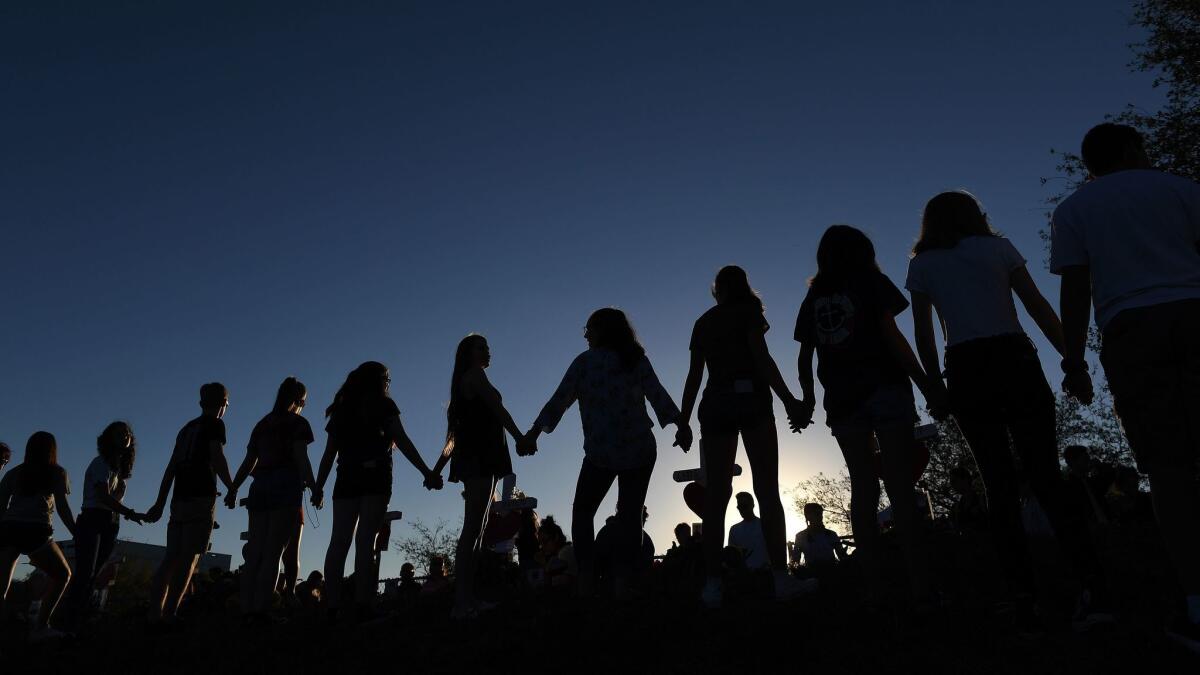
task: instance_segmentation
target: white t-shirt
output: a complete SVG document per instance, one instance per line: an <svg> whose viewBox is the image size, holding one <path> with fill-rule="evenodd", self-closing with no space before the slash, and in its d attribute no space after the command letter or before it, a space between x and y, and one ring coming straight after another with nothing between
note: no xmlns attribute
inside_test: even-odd
<svg viewBox="0 0 1200 675"><path fill-rule="evenodd" d="M1057 207L1052 219L1050 268L1056 275L1067 267L1081 265L1090 266L1096 322L1101 329L1122 310L1200 297L1200 253L1196 250L1200 236L1200 185L1190 180L1154 170L1126 170L1107 175L1086 183Z"/></svg>
<svg viewBox="0 0 1200 675"><path fill-rule="evenodd" d="M836 561L836 550L840 545L840 540L836 532L828 529L816 529L810 527L797 533L795 542L796 556L798 560L802 554L806 565L832 563Z"/></svg>
<svg viewBox="0 0 1200 675"><path fill-rule="evenodd" d="M769 566L769 558L761 525L760 519L755 518L749 521L744 520L731 526L729 531L728 544L746 552L746 565L748 569L761 569Z"/></svg>
<svg viewBox="0 0 1200 675"><path fill-rule="evenodd" d="M910 262L905 286L908 290L921 293L929 297L945 325L947 344L953 345L974 339L1023 332L1014 303L1011 282L1012 273L1027 263L1007 238L991 236L971 236L960 240L954 248L928 250L914 257Z"/></svg>
<svg viewBox="0 0 1200 675"><path fill-rule="evenodd" d="M100 491L96 486L98 483L107 486L105 492L109 495L115 497L119 483L119 476L102 457L96 456L88 466L85 472L84 479L82 508L112 510L98 499Z"/></svg>

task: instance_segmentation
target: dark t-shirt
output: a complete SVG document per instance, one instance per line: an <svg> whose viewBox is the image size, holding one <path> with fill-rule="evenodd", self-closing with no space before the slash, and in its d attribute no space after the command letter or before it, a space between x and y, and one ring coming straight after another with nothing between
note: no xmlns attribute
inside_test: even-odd
<svg viewBox="0 0 1200 675"><path fill-rule="evenodd" d="M296 412L270 412L259 421L252 431L248 445L248 452L257 456L258 461L252 474L283 468L297 469L293 457L293 449L297 441L307 445L313 442L314 436L308 421Z"/></svg>
<svg viewBox="0 0 1200 675"><path fill-rule="evenodd" d="M746 303L727 303L716 305L707 311L695 322L690 343L690 350L703 356L708 372L707 388L725 390L735 390L735 382L748 381L752 383L754 392L767 392L767 384L756 372L750 348L748 336L753 332L765 333L770 327L758 306Z"/></svg>
<svg viewBox="0 0 1200 675"><path fill-rule="evenodd" d="M176 471L172 501L188 498L215 498L217 491L215 471L212 466L210 451L211 442L215 441L223 446L226 441L225 425L222 420L205 416L201 416L189 422L182 428L177 436L174 452L176 463Z"/></svg>
<svg viewBox="0 0 1200 675"><path fill-rule="evenodd" d="M818 358L818 376L825 390L824 404L828 414L843 414L857 408L882 384L892 383L907 384L907 375L884 341L881 319L885 314L894 317L908 308L908 302L892 282L881 272L841 288L810 289L799 311L794 337L797 342L815 347Z"/></svg>
<svg viewBox="0 0 1200 675"><path fill-rule="evenodd" d="M390 467L392 441L388 432L393 420L401 415L393 400L385 397L354 410L336 411L327 423L326 430L337 447L339 472L348 467L358 468Z"/></svg>

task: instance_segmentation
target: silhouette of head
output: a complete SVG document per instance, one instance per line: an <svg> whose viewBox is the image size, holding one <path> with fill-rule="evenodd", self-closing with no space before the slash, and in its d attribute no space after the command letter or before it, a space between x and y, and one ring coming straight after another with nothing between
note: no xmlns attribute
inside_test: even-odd
<svg viewBox="0 0 1200 675"><path fill-rule="evenodd" d="M448 576L447 562L446 557L440 554L430 554L428 561L428 566L427 575L431 577L444 577Z"/></svg>
<svg viewBox="0 0 1200 675"><path fill-rule="evenodd" d="M971 193L964 191L941 192L926 204L922 218L920 235L912 250L914 256L929 250L954 248L961 239L971 236L996 236L987 219L978 200Z"/></svg>
<svg viewBox="0 0 1200 675"><path fill-rule="evenodd" d="M321 571L317 570L312 570L306 579L309 584L316 585L323 583L323 575Z"/></svg>
<svg viewBox="0 0 1200 675"><path fill-rule="evenodd" d="M755 517L755 504L754 497L748 492L740 492L735 496L736 506L739 513L744 519L751 519Z"/></svg>
<svg viewBox="0 0 1200 675"><path fill-rule="evenodd" d="M1145 149L1143 137L1137 130L1130 126L1111 123L1102 123L1089 130L1083 140L1081 150L1082 159L1092 177L1101 177L1118 171L1134 169L1148 169L1152 166Z"/></svg>
<svg viewBox="0 0 1200 675"><path fill-rule="evenodd" d="M386 366L380 362L369 361L361 364L349 373L346 380L335 395L333 402L326 408L326 418L341 410L354 411L360 409L364 406L388 397L389 396L390 376Z"/></svg>
<svg viewBox="0 0 1200 675"><path fill-rule="evenodd" d="M712 285L711 293L719 304L746 304L754 307L760 311L764 310L762 300L749 284L748 277L744 269L733 264L720 269Z"/></svg>
<svg viewBox="0 0 1200 675"><path fill-rule="evenodd" d="M21 469L22 473L19 483L14 489L17 494L24 496L48 493L54 486L54 479L61 470L57 462L57 442L53 435L45 431L37 431L28 439Z"/></svg>
<svg viewBox="0 0 1200 675"><path fill-rule="evenodd" d="M463 399L461 390L463 375L472 368L487 368L490 364L490 350L485 337L478 334L469 334L458 343L456 350L450 390L450 401L447 407L447 431L446 438L448 443L453 439L454 429L462 409Z"/></svg>
<svg viewBox="0 0 1200 675"><path fill-rule="evenodd" d="M205 413L220 418L225 414L229 403L229 396L227 388L222 384L218 382L211 382L201 386L200 391L200 406Z"/></svg>
<svg viewBox="0 0 1200 675"><path fill-rule="evenodd" d="M674 529L674 534L676 539L680 545L685 545L691 542L692 536L691 526L685 522L680 522Z"/></svg>
<svg viewBox="0 0 1200 675"><path fill-rule="evenodd" d="M12 453L10 446L0 441L0 471L11 461Z"/></svg>
<svg viewBox="0 0 1200 675"><path fill-rule="evenodd" d="M623 369L631 370L639 363L645 352L624 312L614 308L604 308L594 311L586 322L585 337L590 347L610 350L619 356Z"/></svg>
<svg viewBox="0 0 1200 675"><path fill-rule="evenodd" d="M1090 451L1086 446L1078 445L1070 445L1063 449L1063 456L1068 469L1074 473L1082 475L1086 475L1091 467Z"/></svg>
<svg viewBox="0 0 1200 675"><path fill-rule="evenodd" d="M136 440L128 423L121 421L114 421L107 426L97 438L97 451L113 471L117 472L123 479L127 479L131 476L136 454Z"/></svg>
<svg viewBox="0 0 1200 675"><path fill-rule="evenodd" d="M307 390L305 385L292 375L282 381L277 391L277 395L273 407L273 412L282 413L291 410L298 413L302 410L306 403Z"/></svg>
<svg viewBox="0 0 1200 675"><path fill-rule="evenodd" d="M410 563L406 562L401 566L400 575L401 579L406 580L411 580L415 578L415 567Z"/></svg>
<svg viewBox="0 0 1200 675"><path fill-rule="evenodd" d="M553 516L548 516L542 520L538 533L539 544L543 550L552 555L557 553L567 543L567 539L563 530L557 523Z"/></svg>
<svg viewBox="0 0 1200 675"><path fill-rule="evenodd" d="M853 280L878 272L879 268L875 258L875 250L871 241L863 232L851 226L839 224L829 227L820 239L817 250L817 274L809 281L812 287L820 289L834 289L843 287Z"/></svg>
<svg viewBox="0 0 1200 675"><path fill-rule="evenodd" d="M823 526L823 506L816 503L807 503L803 509L806 522L812 527Z"/></svg>

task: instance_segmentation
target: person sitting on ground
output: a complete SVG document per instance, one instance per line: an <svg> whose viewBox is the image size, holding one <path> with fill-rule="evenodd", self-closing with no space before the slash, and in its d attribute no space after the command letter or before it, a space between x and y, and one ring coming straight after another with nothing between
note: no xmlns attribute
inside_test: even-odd
<svg viewBox="0 0 1200 675"><path fill-rule="evenodd" d="M399 600L401 604L406 606L412 604L420 594L421 590L421 585L415 580L415 568L412 563L406 562L401 567L398 589Z"/></svg>
<svg viewBox="0 0 1200 675"><path fill-rule="evenodd" d="M823 506L816 503L809 503L804 506L804 514L808 527L796 535L794 548L796 559L815 572L825 571L846 560L846 552L838 534L824 525L823 518Z"/></svg>
<svg viewBox="0 0 1200 675"><path fill-rule="evenodd" d="M312 611L317 609L320 605L322 595L324 587L324 581L323 574L318 570L312 570L305 581L296 585L295 592L300 605L303 609Z"/></svg>
<svg viewBox="0 0 1200 675"><path fill-rule="evenodd" d="M741 551L745 561L745 567L749 570L767 569L770 565L770 561L767 552L760 519L755 514L755 502L753 496L748 492L740 492L735 496L737 508L742 517L742 521L731 526L729 531L728 545Z"/></svg>
<svg viewBox="0 0 1200 675"><path fill-rule="evenodd" d="M449 589L451 584L451 579L449 574L447 558L439 554L431 554L428 559L426 578L421 587L421 594L428 597L441 594Z"/></svg>
<svg viewBox="0 0 1200 675"><path fill-rule="evenodd" d="M67 472L57 463L57 441L49 432L39 431L32 435L27 443L24 461L6 474L0 482L0 617L17 561L21 555L27 556L31 564L45 574L46 582L34 620L30 625L29 640L37 642L66 635L51 627L49 622L71 577L71 570L61 550L53 538L53 515L56 511L69 532L75 537L76 523L67 499L70 489Z"/></svg>
<svg viewBox="0 0 1200 675"><path fill-rule="evenodd" d="M579 573L576 565L573 546L567 539L564 532L552 516L547 516L543 521L539 530L540 557L547 585L553 587L569 586Z"/></svg>

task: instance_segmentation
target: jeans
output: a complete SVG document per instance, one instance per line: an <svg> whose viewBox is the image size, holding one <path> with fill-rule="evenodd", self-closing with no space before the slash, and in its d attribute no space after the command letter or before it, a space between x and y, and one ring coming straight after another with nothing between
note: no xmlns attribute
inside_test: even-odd
<svg viewBox="0 0 1200 675"><path fill-rule="evenodd" d="M600 467L585 458L580 470L573 507L572 522L572 537L577 560L581 569L589 573L593 571L595 548L594 519L600 504L610 489L614 481L618 481L618 492L612 561L614 576L627 577L635 566L641 543L643 507L654 465L653 461L643 467L620 471L616 471Z"/></svg>
<svg viewBox="0 0 1200 675"><path fill-rule="evenodd" d="M1099 562L1083 515L1069 503L1059 462L1056 432L1055 398L1038 361L1036 349L1025 334L1012 334L972 340L949 347L946 352L946 372L951 411L973 454L984 484L992 536L1012 591L1024 593L1034 590L1033 567L1022 519L1019 486L1026 480L1042 508L1075 572L1089 585L1098 582L1101 576ZM1012 451L1020 462L1019 472Z"/></svg>

